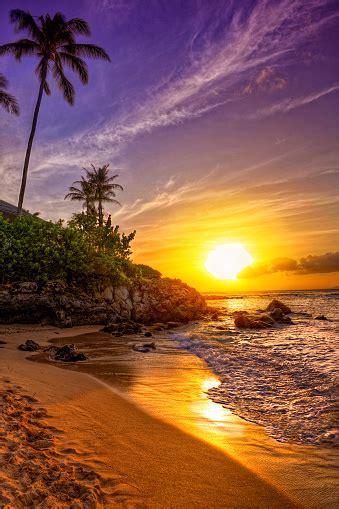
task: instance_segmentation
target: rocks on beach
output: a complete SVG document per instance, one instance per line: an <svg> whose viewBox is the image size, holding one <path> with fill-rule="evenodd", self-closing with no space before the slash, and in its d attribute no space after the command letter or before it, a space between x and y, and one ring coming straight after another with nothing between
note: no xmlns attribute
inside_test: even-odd
<svg viewBox="0 0 339 509"><path fill-rule="evenodd" d="M82 352L78 352L74 344L72 344L61 346L50 345L50 346L43 348L37 343L32 340L28 340L23 344L19 345L18 350L32 352L41 350L46 353L50 353L52 359L55 360L65 362L75 362L87 360L87 356Z"/></svg>
<svg viewBox="0 0 339 509"><path fill-rule="evenodd" d="M235 318L234 322L237 328L266 328L275 326L276 323L283 324L291 324L293 323L291 319L288 315L292 312L290 308L279 300L273 299L264 312L253 313L249 313L246 311L239 311L234 313Z"/></svg>
<svg viewBox="0 0 339 509"><path fill-rule="evenodd" d="M326 316L322 315L319 315L314 318L316 320L324 321L328 321L328 318Z"/></svg>
<svg viewBox="0 0 339 509"><path fill-rule="evenodd" d="M26 340L26 342L25 343L18 346L18 349L22 351L27 351L31 352L36 351L41 349L40 345L34 341L32 340Z"/></svg>
<svg viewBox="0 0 339 509"><path fill-rule="evenodd" d="M138 352L147 353L151 351L156 349L156 346L154 342L150 342L146 343L135 343L132 347L133 350Z"/></svg>
<svg viewBox="0 0 339 509"><path fill-rule="evenodd" d="M83 361L87 360L87 356L83 353L76 350L76 348L74 344L69 344L71 345L65 345L61 347L59 347L53 356L55 360L65 362L72 362Z"/></svg>

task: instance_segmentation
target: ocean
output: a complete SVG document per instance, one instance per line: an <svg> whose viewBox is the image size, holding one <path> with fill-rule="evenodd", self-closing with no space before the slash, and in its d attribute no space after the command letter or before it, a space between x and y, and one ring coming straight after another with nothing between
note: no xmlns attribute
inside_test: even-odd
<svg viewBox="0 0 339 509"><path fill-rule="evenodd" d="M236 295L220 295L218 299L207 301L210 306L224 309L227 313L216 321L194 323L185 332L175 335L181 347L203 359L220 380L220 385L209 389L208 397L244 419L264 426L266 432L280 442L321 445L333 445L338 439L338 390L339 290L267 292ZM279 299L292 309L292 325L277 325L272 329L236 329L231 313L242 310L253 311L265 309L272 299ZM317 315L324 315L328 320L315 320Z"/></svg>

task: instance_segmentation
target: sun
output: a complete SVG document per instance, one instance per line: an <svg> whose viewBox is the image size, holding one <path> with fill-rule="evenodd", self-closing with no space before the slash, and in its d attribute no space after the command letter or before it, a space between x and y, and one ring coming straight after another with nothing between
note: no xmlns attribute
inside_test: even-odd
<svg viewBox="0 0 339 509"><path fill-rule="evenodd" d="M241 244L224 244L219 246L209 253L206 261L205 266L209 273L221 280L235 280L238 273L247 266L251 265L254 261L252 257Z"/></svg>

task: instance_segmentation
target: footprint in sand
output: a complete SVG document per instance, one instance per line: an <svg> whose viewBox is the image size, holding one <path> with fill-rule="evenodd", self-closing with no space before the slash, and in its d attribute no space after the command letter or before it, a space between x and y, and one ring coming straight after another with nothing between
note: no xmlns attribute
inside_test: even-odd
<svg viewBox="0 0 339 509"><path fill-rule="evenodd" d="M85 509L92 509L107 507L125 507L130 509L145 508L138 488L130 484L119 475L104 479L88 464L78 461L79 457L94 464L103 471L108 470L96 459L91 457L88 452L79 452L71 447L64 447L58 450L59 435L64 432L52 426L48 426L42 419L49 416L45 408L35 406L38 399L28 394L22 394L21 388L14 385L6 378L0 382L0 409L0 448L2 457L0 461L0 507L5 507L9 509L31 507L38 509Z"/></svg>

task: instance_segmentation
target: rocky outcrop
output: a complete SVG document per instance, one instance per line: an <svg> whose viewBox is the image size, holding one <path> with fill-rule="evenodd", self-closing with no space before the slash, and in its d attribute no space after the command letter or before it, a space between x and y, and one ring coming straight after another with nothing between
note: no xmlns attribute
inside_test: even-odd
<svg viewBox="0 0 339 509"><path fill-rule="evenodd" d="M267 307L265 311L273 311L277 309L280 309L284 315L290 314L292 312L290 308L286 305L280 301L276 299L273 299Z"/></svg>
<svg viewBox="0 0 339 509"><path fill-rule="evenodd" d="M117 317L142 323L166 322L187 322L201 317L206 310L206 306L204 298L194 289L178 280L174 280L167 278L151 280L135 285L130 288L123 286L106 288L103 295L107 302L111 304L112 311Z"/></svg>
<svg viewBox="0 0 339 509"><path fill-rule="evenodd" d="M274 326L276 323L283 324L292 324L291 318L287 315L291 313L291 309L287 306L281 302L277 300L272 300L264 312L254 313L249 313L246 311L239 311L234 313L235 318L234 322L237 328L265 328Z"/></svg>
<svg viewBox="0 0 339 509"><path fill-rule="evenodd" d="M197 291L178 280L164 279L146 280L140 283L128 286L107 287L102 293L92 296L75 289L71 290L55 284L48 285L43 290L39 290L36 283L24 283L0 286L0 323L4 324L13 323L35 323L50 324L62 327L71 327L76 325L116 323L130 321L146 324L157 322L186 322L202 317L206 310L205 300Z"/></svg>

